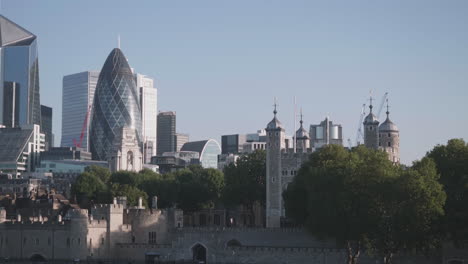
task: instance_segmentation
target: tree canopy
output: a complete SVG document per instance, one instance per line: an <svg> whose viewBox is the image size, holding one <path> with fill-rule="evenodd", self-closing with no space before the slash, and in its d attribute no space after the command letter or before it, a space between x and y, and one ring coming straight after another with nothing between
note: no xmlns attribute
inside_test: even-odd
<svg viewBox="0 0 468 264"><path fill-rule="evenodd" d="M443 214L443 206L446 196L438 182L434 164L429 160L424 160L405 170L390 163L385 152L372 150L361 146L350 151L336 145L330 145L312 153L309 160L302 166L297 175L283 194L287 216L304 225L312 234L321 238L333 238L348 249L348 263L357 263L361 249L365 248L384 257L385 263L390 263L393 255L402 249L423 249L433 247L437 241L436 233L433 232L435 223Z"/></svg>
<svg viewBox="0 0 468 264"><path fill-rule="evenodd" d="M265 184L266 178L266 154L264 150L257 150L252 153L241 156L237 161L238 162L229 165L224 169L225 185L223 193L223 201L226 206L231 207L242 205L250 207L256 202L260 202L264 206L266 198L266 188Z"/></svg>
<svg viewBox="0 0 468 264"><path fill-rule="evenodd" d="M426 156L434 160L437 170L440 175L440 181L443 185L447 196L447 200L445 206L446 217L444 219L444 228L452 240L457 244L462 241L468 241L468 190L468 144L462 139L450 139L446 145L439 145L433 148Z"/></svg>

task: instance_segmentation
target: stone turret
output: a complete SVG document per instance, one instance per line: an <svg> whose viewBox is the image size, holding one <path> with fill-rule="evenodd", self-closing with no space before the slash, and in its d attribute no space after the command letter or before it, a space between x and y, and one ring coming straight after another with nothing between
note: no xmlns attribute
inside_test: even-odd
<svg viewBox="0 0 468 264"><path fill-rule="evenodd" d="M267 195L266 200L266 227L280 227L282 193L281 174L281 154L285 147L285 131L281 123L276 116L277 112L275 103L274 118L268 124L266 128L267 138L266 142L267 144L266 159L267 157L266 186L267 190L266 191Z"/></svg>
<svg viewBox="0 0 468 264"><path fill-rule="evenodd" d="M400 163L399 146L399 130L397 126L390 120L389 115L390 111L389 113L388 99L387 102L387 111L386 113L387 117L385 121L379 126L379 147L383 150L388 154L389 160L396 164Z"/></svg>
<svg viewBox="0 0 468 264"><path fill-rule="evenodd" d="M310 138L309 133L305 130L303 126L302 111L301 112L300 127L296 132L296 146L297 152L303 153L307 152L310 147Z"/></svg>
<svg viewBox="0 0 468 264"><path fill-rule="evenodd" d="M379 145L378 131L379 123L378 118L374 115L372 111L373 107L372 102L372 98L371 96L370 101L371 102L369 106L370 112L366 117L363 123L364 127L364 143L366 147L377 150Z"/></svg>

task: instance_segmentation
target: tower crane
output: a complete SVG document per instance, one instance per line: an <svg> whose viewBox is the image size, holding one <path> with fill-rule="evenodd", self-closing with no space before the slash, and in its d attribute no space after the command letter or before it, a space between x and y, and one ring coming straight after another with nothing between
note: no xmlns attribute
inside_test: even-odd
<svg viewBox="0 0 468 264"><path fill-rule="evenodd" d="M362 108L360 118L359 120L357 133L356 138L356 146L360 145L361 143L361 139L363 139L363 134L362 129L363 121L365 114L365 110L366 106L365 102L362 106Z"/></svg>
<svg viewBox="0 0 468 264"><path fill-rule="evenodd" d="M85 118L83 124L81 131L80 138L79 137L79 142L76 141L76 139L73 139L74 146L81 149L84 136L85 130L87 127L88 123L89 115L91 111L92 105L89 105Z"/></svg>
<svg viewBox="0 0 468 264"><path fill-rule="evenodd" d="M377 113L377 119L380 120L380 117L383 107L388 96L388 92L386 92L382 98L379 108L379 109Z"/></svg>

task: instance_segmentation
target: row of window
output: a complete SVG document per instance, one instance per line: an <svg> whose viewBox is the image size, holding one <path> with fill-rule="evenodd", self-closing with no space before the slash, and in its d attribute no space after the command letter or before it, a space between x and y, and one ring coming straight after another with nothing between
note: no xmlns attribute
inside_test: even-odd
<svg viewBox="0 0 468 264"><path fill-rule="evenodd" d="M66 241L66 242L67 247L71 247L75 242L75 240L74 238L70 238L68 237ZM8 239L6 236L4 241L3 237L0 237L0 247L4 245L2 244L5 243L5 245L8 245ZM35 245L40 245L40 239L38 238L31 238L31 242ZM23 246L27 245L29 243L27 237L23 237ZM51 237L48 237L47 240L47 245L50 246L52 242L51 239ZM77 238L76 241L77 245L81 245L81 238ZM101 243L103 246L105 241L104 238L101 238ZM90 247L92 244L92 240L90 237L89 243Z"/></svg>
<svg viewBox="0 0 468 264"><path fill-rule="evenodd" d="M286 176L290 175L291 176L295 176L297 174L297 170L293 170L287 171L289 170L283 170L282 172L282 176Z"/></svg>

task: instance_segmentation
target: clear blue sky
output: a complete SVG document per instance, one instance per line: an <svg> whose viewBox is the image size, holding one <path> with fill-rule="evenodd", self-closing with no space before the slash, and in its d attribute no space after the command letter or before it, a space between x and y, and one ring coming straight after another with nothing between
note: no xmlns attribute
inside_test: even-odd
<svg viewBox="0 0 468 264"><path fill-rule="evenodd" d="M319 123L328 113L332 120L343 125L345 139L350 138L354 141L361 107L368 97L369 90L373 89L378 101L385 91L390 93L391 118L400 128L402 162L408 163L421 157L436 144L444 143L451 138L468 138L468 0L439 1L422 0L366 1L263 1L259 0L213 1L140 1L90 0L70 1L2 0L2 13L38 36L40 65L41 103L54 108L54 132L58 143L60 138L62 76L91 69L100 70L108 54L117 44L117 34L121 35L121 46L131 65L136 71L156 78L159 91L159 110L177 110L178 131L190 133L191 139L220 138L220 135L252 132L265 127L272 117L273 96L279 99L279 117L290 135L293 129L293 96L297 96L297 102L304 110L305 124Z"/></svg>

